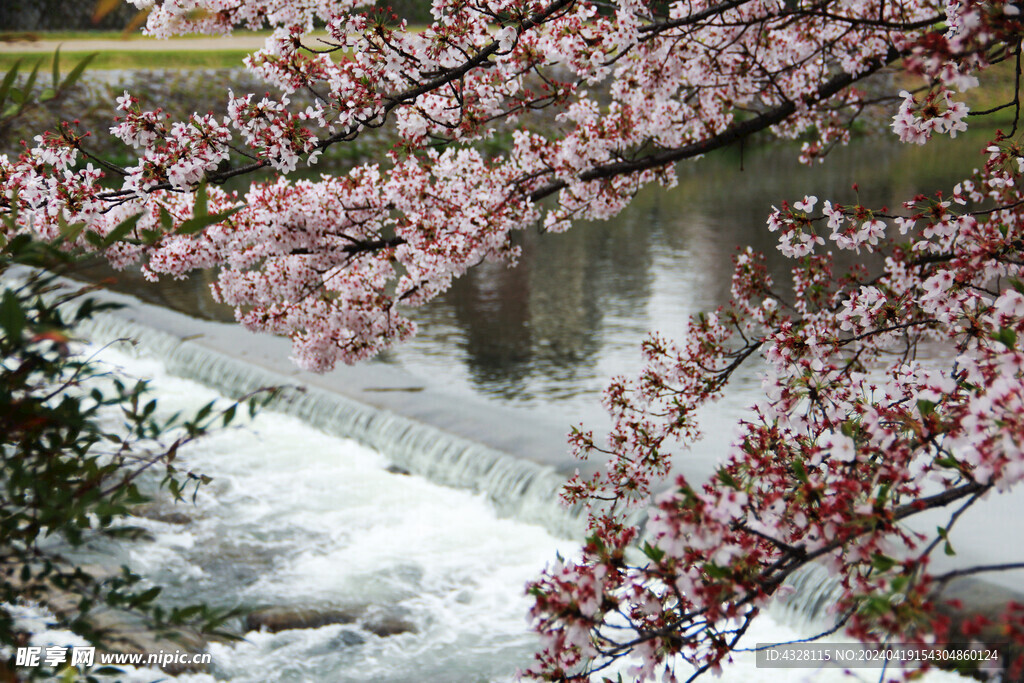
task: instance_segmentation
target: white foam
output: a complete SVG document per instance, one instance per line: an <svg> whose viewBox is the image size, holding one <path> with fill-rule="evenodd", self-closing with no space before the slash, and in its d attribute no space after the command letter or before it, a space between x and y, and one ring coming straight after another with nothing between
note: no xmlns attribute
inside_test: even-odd
<svg viewBox="0 0 1024 683"><path fill-rule="evenodd" d="M140 519L156 540L132 542L127 553L133 568L168 586L173 600L201 599L219 606L312 606L369 609L410 622L416 630L385 637L374 635L357 623L275 633L251 632L238 644L211 643L214 677L240 682L301 681L408 683L510 680L515 669L529 664L536 641L527 629L524 587L557 553L571 557L579 545L555 539L541 528L498 517L482 495L440 487L422 479L387 473L383 456L352 441L329 436L294 419L267 410L235 427L207 437L179 452L180 464L213 477L212 483L201 489L195 503L174 506L193 519L186 527ZM218 394L192 382L168 376L160 362L131 358L106 348L99 356L131 375L152 379L164 413L195 410ZM753 653L738 653L721 680L739 682L852 680L835 671L756 669ZM745 642L790 640L800 635L765 615L755 623ZM214 680L206 674L187 674L178 680L196 682ZM961 679L935 672L926 679L931 683ZM865 669L864 681L878 674Z"/></svg>

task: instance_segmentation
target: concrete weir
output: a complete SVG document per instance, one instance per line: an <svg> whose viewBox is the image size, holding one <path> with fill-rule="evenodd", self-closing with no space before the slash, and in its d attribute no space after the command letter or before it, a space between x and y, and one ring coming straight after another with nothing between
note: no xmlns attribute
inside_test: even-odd
<svg viewBox="0 0 1024 683"><path fill-rule="evenodd" d="M395 467L442 485L485 493L500 515L540 525L556 535L572 538L582 537L584 525L578 510L566 510L558 501L558 492L565 479L564 466L568 456L558 456L547 433L525 434L514 440L515 426L500 422L509 416L459 399L436 395L428 391L401 391L409 385L409 378L396 369L377 364L370 367L346 368L326 376L299 371L287 359L287 340L251 334L238 325L199 320L122 295L104 292L91 295L123 305L120 309L98 313L78 328L84 337L96 344L117 344L132 353L154 356L163 362L170 373L205 384L232 398L240 398L262 387L277 386L289 388L270 405L273 410L292 415L329 434L355 440L384 454ZM351 397L364 392L377 400L378 406Z"/></svg>

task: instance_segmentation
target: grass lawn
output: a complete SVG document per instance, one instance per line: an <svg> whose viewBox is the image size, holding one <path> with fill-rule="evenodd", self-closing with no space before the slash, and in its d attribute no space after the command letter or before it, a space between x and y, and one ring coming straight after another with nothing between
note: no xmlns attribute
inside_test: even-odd
<svg viewBox="0 0 1024 683"><path fill-rule="evenodd" d="M90 63L88 70L103 69L182 69L205 68L228 68L242 66L242 60L249 52L245 50L155 50L133 51L129 50L107 51L99 51L99 55ZM20 71L31 70L37 60L42 60L40 75L48 74L53 56L51 52L29 53L0 53L0 73L5 72L21 59ZM62 52L60 56L61 71L66 73L91 52Z"/></svg>
<svg viewBox="0 0 1024 683"><path fill-rule="evenodd" d="M4 43L15 43L29 41L73 41L106 40L144 41L153 39L142 35L137 29L135 32L127 34L122 31L50 31L28 32L0 32L0 51ZM241 37L252 36L267 36L271 35L271 30L257 31L241 31L236 31L233 35ZM175 37L178 38L208 38L209 36L192 34Z"/></svg>
<svg viewBox="0 0 1024 683"><path fill-rule="evenodd" d="M0 75L10 69L16 61L21 60L21 70L30 70L37 60L42 59L41 73L48 72L52 63L52 51L43 50L30 52L5 50L4 45L24 45L26 41L40 41L74 43L62 48L60 62L61 72L68 72L83 58L94 51L100 53L88 69L167 69L228 68L240 66L244 57L251 51L227 42L224 48L202 49L179 49L173 46L166 49L152 49L161 42L137 33L128 35L115 31L67 31L63 32L0 33ZM236 31L232 36L239 38L267 37L271 31ZM117 49L90 49L89 41L118 41ZM196 35L176 36L175 40L208 39L212 36ZM133 49L132 44L147 43L144 47ZM313 37L326 34L314 32Z"/></svg>

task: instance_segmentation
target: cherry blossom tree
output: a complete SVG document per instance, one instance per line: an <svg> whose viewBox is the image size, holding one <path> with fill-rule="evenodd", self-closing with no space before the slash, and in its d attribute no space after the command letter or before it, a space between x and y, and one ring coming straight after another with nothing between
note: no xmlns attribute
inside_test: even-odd
<svg viewBox="0 0 1024 683"><path fill-rule="evenodd" d="M1019 6L1010 2L903 0L614 0L434 0L431 25L420 30L361 0L131 0L149 13L146 32L157 37L271 27L274 32L246 64L278 95L228 92L226 118L207 114L176 122L125 92L110 132L136 151L137 163L119 167L90 151L88 134L71 123L39 136L17 159L0 157L1 209L16 217L17 229L105 255L118 268L137 263L153 278L219 267L214 292L250 330L291 336L296 363L319 372L370 356L415 333L403 310L426 303L481 260L516 261L515 231L539 224L547 231L564 231L576 220L614 217L646 183L674 184L674 165L755 137L800 140L800 160L813 164L847 140L860 117L887 118L898 138L912 145L986 123L985 112L969 113L959 94L977 84L976 73L1004 61L1021 73ZM675 342L653 335L644 343L645 370L635 379L615 379L603 398L614 422L607 436L575 429L570 442L579 455L607 457L608 466L590 479L572 479L565 500L588 509L590 532L581 557L552 567L532 585L534 622L544 644L529 675L548 680L583 680L626 655L637 659L636 680L714 671L790 574L812 562L824 563L842 580L843 627L865 641L950 637L950 623L940 610L944 585L957 576L1023 567L1015 563L930 574L928 560L966 508L993 490L1004 493L1024 476L1024 357L1017 340L1024 327L1022 149L1015 136L1020 105L1018 90L1002 109L1013 113L1013 130L993 133L983 166L950 191L908 198L898 212L805 196L774 210L766 221L792 265L792 284L773 283L760 254L737 254L731 306L694 318L686 338ZM719 396L737 367L764 359L764 399L752 408L726 463L712 482L667 481L672 455L699 437L696 410ZM386 159L313 181L288 178L297 169L381 126L391 127L400 140ZM936 508L949 511L949 522L933 537L910 532L903 520ZM840 271L832 253L876 253L882 268ZM220 188L226 180L268 169L276 174L240 195ZM1024 640L1024 612L1010 605L1003 628L1012 640ZM945 364L916 360L924 343L939 349ZM314 102L301 110L290 103L300 90ZM635 512L652 510L642 533ZM493 137L503 152L484 153Z"/></svg>

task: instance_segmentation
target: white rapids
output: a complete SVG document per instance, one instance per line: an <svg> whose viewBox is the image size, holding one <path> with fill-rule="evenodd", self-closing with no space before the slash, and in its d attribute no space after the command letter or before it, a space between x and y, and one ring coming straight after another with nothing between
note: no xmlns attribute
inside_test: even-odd
<svg viewBox="0 0 1024 683"><path fill-rule="evenodd" d="M572 557L580 545L554 537L542 527L499 516L485 495L443 487L415 476L390 473L384 455L351 440L326 434L297 419L267 409L252 419L202 439L180 452L180 463L213 478L191 503L165 504L159 511L185 513L192 521L184 524L138 518L152 538L91 548L95 554L117 553L113 559L166 586L165 596L174 602L205 601L218 607L289 607L356 610L360 613L399 621L412 629L386 636L375 635L359 621L307 629L247 632L239 643L211 643L212 664L208 673L178 675L180 683L281 681L285 682L468 683L514 680L517 669L528 666L538 641L528 628L525 584L559 553ZM163 413L194 411L210 400L227 401L210 388L168 374L161 361L132 357L105 347L97 356L126 376L150 379ZM731 682L877 680L878 671L865 669L851 679L840 671L757 669L751 653L740 653L719 679ZM21 607L18 620L35 632L33 645L79 644L81 640L65 632L48 630L44 613ZM801 634L766 614L750 632L747 643L795 639ZM119 679L142 682L169 678L155 669L138 669ZM935 671L926 678L931 683L964 679ZM622 665L623 680L628 680L628 664Z"/></svg>

